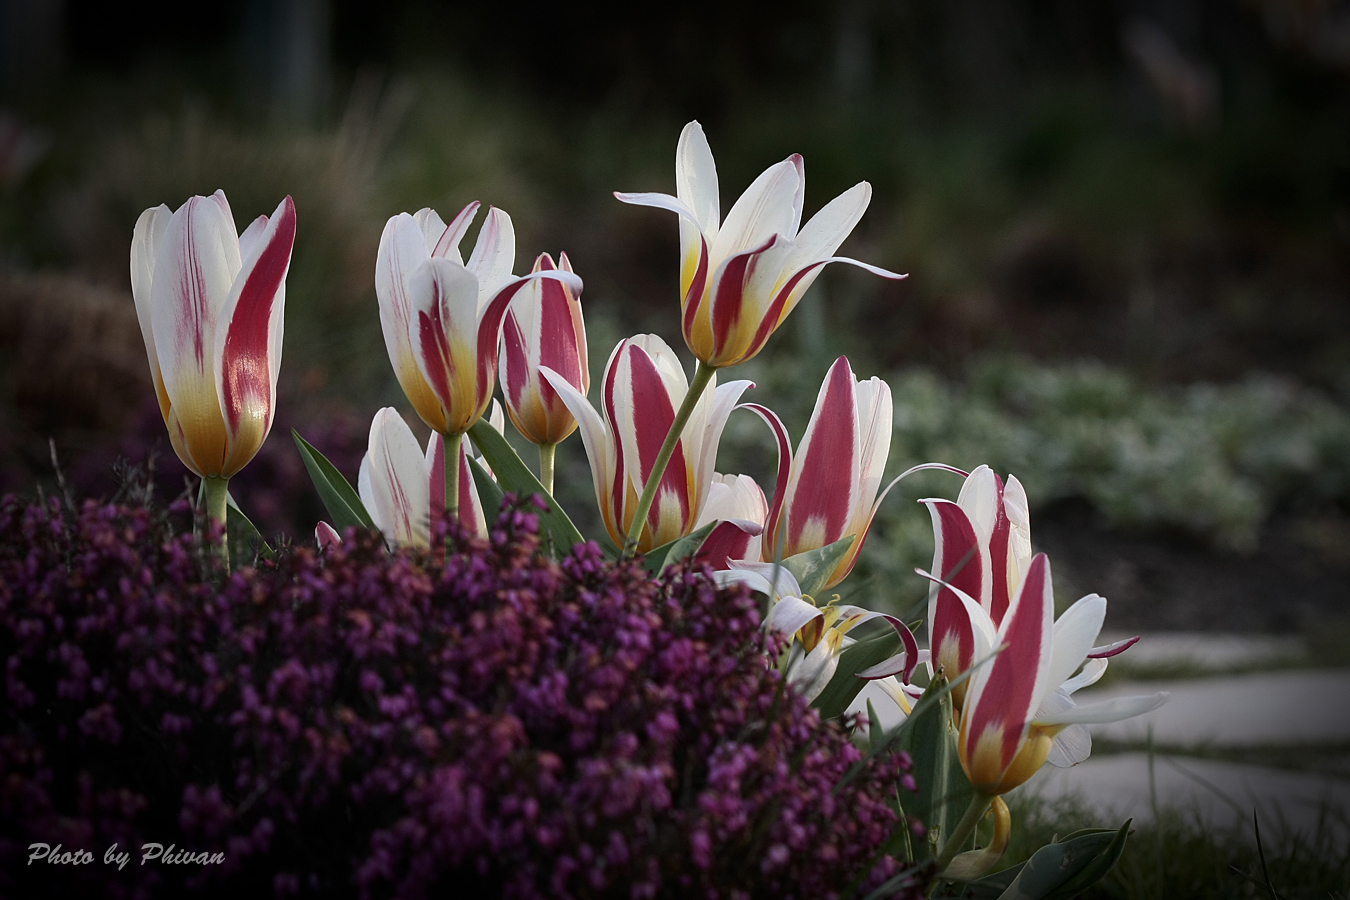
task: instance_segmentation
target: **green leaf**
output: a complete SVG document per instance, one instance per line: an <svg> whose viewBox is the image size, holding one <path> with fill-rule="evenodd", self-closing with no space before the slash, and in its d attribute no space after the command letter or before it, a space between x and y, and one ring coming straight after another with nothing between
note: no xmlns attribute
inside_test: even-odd
<svg viewBox="0 0 1350 900"><path fill-rule="evenodd" d="M849 535L827 546L788 557L781 564L791 572L801 588L803 594L813 596L824 590L830 576L840 561L844 558L855 539L854 535Z"/></svg>
<svg viewBox="0 0 1350 900"><path fill-rule="evenodd" d="M1118 831L1090 831L1040 848L1021 868L1007 889L999 896L999 900L1070 900L1102 879L1115 864L1123 850L1131 822L1127 820Z"/></svg>
<svg viewBox="0 0 1350 900"><path fill-rule="evenodd" d="M869 744L872 746L878 745L884 738L884 729L880 722L880 719L871 700L867 699L867 706L868 725L869 733Z"/></svg>
<svg viewBox="0 0 1350 900"><path fill-rule="evenodd" d="M666 567L695 554L718 523L714 521L684 536L652 549L644 557L644 565L654 576Z"/></svg>
<svg viewBox="0 0 1350 900"><path fill-rule="evenodd" d="M230 557L236 566L246 560L253 561L258 556L270 559L274 553L257 528L240 509L232 496L227 490L226 498L227 508L227 539L229 543Z"/></svg>
<svg viewBox="0 0 1350 900"><path fill-rule="evenodd" d="M913 760L912 772L918 789L912 794L902 794L906 809L926 824L929 838L920 849L932 857L971 802L974 791L966 778L959 759L957 745L957 727L954 721L949 683L939 674L932 681L907 721L912 722L899 748L908 752Z"/></svg>
<svg viewBox="0 0 1350 900"><path fill-rule="evenodd" d="M836 670L829 683L811 705L820 712L821 717L827 719L842 715L867 683L863 679L856 677L857 673L876 665L894 656L903 649L900 636L888 628L885 635L855 644L841 652Z"/></svg>
<svg viewBox="0 0 1350 900"><path fill-rule="evenodd" d="M376 526L357 493L343 476L324 456L293 429L292 433L298 449L304 463L336 530L340 533L352 526L375 530Z"/></svg>
<svg viewBox="0 0 1350 900"><path fill-rule="evenodd" d="M475 485L487 522L491 523L500 511L504 501L504 492L500 486L475 458L466 454ZM488 513L495 510L493 514Z"/></svg>
<svg viewBox="0 0 1350 900"><path fill-rule="evenodd" d="M548 505L539 515L540 532L551 539L553 546L561 552L569 552L576 544L584 542L584 538L562 509L520 458L504 437L484 419L480 420L467 432L495 474L501 489L521 495L540 495Z"/></svg>

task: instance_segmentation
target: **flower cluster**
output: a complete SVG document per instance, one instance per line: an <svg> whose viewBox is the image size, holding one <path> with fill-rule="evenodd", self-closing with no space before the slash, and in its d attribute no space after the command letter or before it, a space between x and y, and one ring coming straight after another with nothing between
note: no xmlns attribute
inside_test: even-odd
<svg viewBox="0 0 1350 900"><path fill-rule="evenodd" d="M389 554L377 533L353 531L323 555L302 546L261 567L225 574L196 537L172 534L166 518L143 509L88 504L76 513L4 499L0 504L0 654L6 661L6 698L0 722L0 894L21 894L27 878L40 878L42 892L89 896L184 892L425 896L436 888L515 897L831 897L856 883L863 895L902 868L881 850L900 823L887 798L909 762L902 756L878 757L836 793L835 786L862 758L838 722L823 722L764 662L756 605L742 589L718 590L702 571L676 566L656 581L637 565L607 563L594 545L581 545L557 563L538 552L537 521L530 507L509 503L483 540L451 532L444 561L408 549ZM36 840L96 852L154 841L226 854L221 866L24 867L25 848ZM920 896L925 869L898 896Z"/></svg>

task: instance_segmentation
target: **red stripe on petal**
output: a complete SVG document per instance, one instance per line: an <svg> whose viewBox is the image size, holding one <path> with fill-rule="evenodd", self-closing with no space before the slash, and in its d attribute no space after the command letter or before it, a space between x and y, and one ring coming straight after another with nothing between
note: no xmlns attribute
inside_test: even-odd
<svg viewBox="0 0 1350 900"><path fill-rule="evenodd" d="M263 249L242 287L224 342L222 396L225 414L231 431L237 429L247 407L265 406L265 417L271 421L271 362L269 356L273 307L284 282L289 265L296 231L295 209L291 198L287 196L271 237Z"/></svg>
<svg viewBox="0 0 1350 900"><path fill-rule="evenodd" d="M661 448L674 421L675 409L662 378L650 356L639 347L631 344L626 353L635 420L628 424L636 438L638 471L644 490ZM688 472L682 440L676 443L673 453L662 475L657 497L669 490L679 498L682 523L689 520ZM654 502L647 519L654 535L657 530L660 502Z"/></svg>
<svg viewBox="0 0 1350 900"><path fill-rule="evenodd" d="M857 488L852 479L859 463L855 459L857 424L856 383L846 358L840 356L826 376L826 389L818 404L816 421L805 444L797 449L801 467L795 469L795 477L789 488L792 495L787 509L789 545L799 552L797 545L809 523L819 523L825 531L819 546L826 546L842 537L848 524L852 497Z"/></svg>
<svg viewBox="0 0 1350 900"><path fill-rule="evenodd" d="M602 413L608 425L616 453L616 462L611 489L611 503L617 522L622 529L630 526L625 520L624 502L626 498L627 473L623 445L620 435L619 425L614 414L617 379L618 370L630 344L625 338L618 346L611 358L605 372L605 381L602 396Z"/></svg>
<svg viewBox="0 0 1350 900"><path fill-rule="evenodd" d="M490 398L494 384L502 322L511 301L523 287L533 279L527 277L514 280L501 289L488 303L479 320L477 339L477 401L481 407Z"/></svg>
<svg viewBox="0 0 1350 900"><path fill-rule="evenodd" d="M976 706L971 712L966 748L968 760L972 758L981 733L1001 728L1000 762L1005 772L1022 745L1031 718L1036 712L1038 682L1049 647L1053 606L1048 558L1042 553L1034 557L1000 634L1005 649L989 664L990 670Z"/></svg>
<svg viewBox="0 0 1350 900"><path fill-rule="evenodd" d="M762 532L762 528L753 522L730 520L718 523L708 535L694 556L694 562L708 565L715 570L726 570L730 568L730 560L745 559L750 544L754 538Z"/></svg>
<svg viewBox="0 0 1350 900"><path fill-rule="evenodd" d="M446 496L445 467L445 448L443 435L434 431L431 439L434 443L430 462L429 481L430 515L433 523L440 520L444 516Z"/></svg>
<svg viewBox="0 0 1350 900"><path fill-rule="evenodd" d="M724 264L716 285L711 308L712 326L714 346L720 350L740 320L744 302L744 287L748 271L754 258L774 245L779 236L775 234L759 247L733 256Z"/></svg>
<svg viewBox="0 0 1350 900"><path fill-rule="evenodd" d="M543 279L541 285L539 366L546 366L562 375L569 383L581 389L581 363L576 331L573 322L572 305L577 302L563 283L554 279ZM540 379L540 395L543 403L552 409L558 404L556 393L551 386Z"/></svg>
<svg viewBox="0 0 1350 900"><path fill-rule="evenodd" d="M925 501L934 517L935 547L934 569L940 579L978 601L982 582L982 564L977 537L973 524L963 509L955 503L947 500ZM932 638L934 662L945 665L956 664L956 670L945 673L951 678L968 669L974 661L974 625L965 606L950 588L939 584L933 615Z"/></svg>
<svg viewBox="0 0 1350 900"><path fill-rule="evenodd" d="M469 464L465 442L461 440L459 462L460 470L457 513L460 527L469 534L474 534L478 530L475 505L476 491L472 473Z"/></svg>
<svg viewBox="0 0 1350 900"><path fill-rule="evenodd" d="M1009 593L1008 570L1009 545L1011 526L1004 503L1004 482L996 473L994 477L996 488L996 509L995 522L990 541L989 548L992 576L992 592L991 615L995 626L1000 624L1008 608L1011 598Z"/></svg>
<svg viewBox="0 0 1350 900"><path fill-rule="evenodd" d="M687 342L692 343L693 328L703 303L703 297L708 276L709 252L706 239L700 233L700 258L689 289L684 299L683 322L683 331Z"/></svg>
<svg viewBox="0 0 1350 900"><path fill-rule="evenodd" d="M784 307L797 284L810 272L824 265L823 261L805 267L793 275L775 297L768 308L744 357L747 360L757 354L777 327Z"/></svg>
<svg viewBox="0 0 1350 900"><path fill-rule="evenodd" d="M502 343L505 350L505 377L503 388L508 404L518 412L523 394L529 383L530 369L526 346L526 339L514 312L508 312L503 325L502 336Z"/></svg>

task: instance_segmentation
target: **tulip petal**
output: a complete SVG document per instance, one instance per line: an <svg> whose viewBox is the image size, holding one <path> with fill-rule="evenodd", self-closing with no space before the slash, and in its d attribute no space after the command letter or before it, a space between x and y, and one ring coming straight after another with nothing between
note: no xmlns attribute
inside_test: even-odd
<svg viewBox="0 0 1350 900"><path fill-rule="evenodd" d="M1092 743L1090 731L1086 726L1079 724L1067 726L1056 735L1046 760L1049 764L1062 768L1072 767L1086 760L1091 755Z"/></svg>
<svg viewBox="0 0 1350 900"><path fill-rule="evenodd" d="M709 239L716 236L720 222L720 205L717 172L711 151L701 125L695 120L687 124L681 132L676 153L676 171L677 197L691 211L692 226Z"/></svg>
<svg viewBox="0 0 1350 900"><path fill-rule="evenodd" d="M961 741L962 758L967 762L967 774L977 789L997 785L1015 758L1024 740L1032 718L1046 692L1053 618L1053 591L1048 558L1042 553L1034 558L1025 579L1000 628L997 639L1006 649L976 672L966 698L963 714Z"/></svg>
<svg viewBox="0 0 1350 900"><path fill-rule="evenodd" d="M640 346L630 343L624 348L617 362L612 414L614 422L631 423L631 430L626 429L619 436L633 489L640 494L651 475L657 458L675 416L675 406L682 398L673 396L652 359ZM679 536L684 525L693 521L693 498L690 492L689 461L685 441L676 442L674 451L662 476L646 527L651 527L654 544L664 543Z"/></svg>
<svg viewBox="0 0 1350 900"><path fill-rule="evenodd" d="M277 207L270 219L258 219L264 226L247 242L250 249L223 308L214 351L217 385L230 444L221 474L228 478L253 458L270 430L275 404L276 380L280 364L281 349L280 332L284 314L285 286L296 230L295 207L289 195Z"/></svg>
<svg viewBox="0 0 1350 900"><path fill-rule="evenodd" d="M429 497L428 508L430 521L439 521L445 514L447 493L445 473L445 445L444 438L440 433L433 431L429 439L425 454L425 461L428 473Z"/></svg>
<svg viewBox="0 0 1350 900"><path fill-rule="evenodd" d="M183 461L199 475L219 476L225 460L228 439L221 411L214 356L222 306L226 303L241 265L237 235L222 194L221 198L192 197L172 215L158 244L151 283L151 326L165 391L178 425Z"/></svg>
<svg viewBox="0 0 1350 900"><path fill-rule="evenodd" d="M515 238L513 224L509 215L500 209L491 206L481 229L474 249L465 267L477 277L482 297L491 297L501 290L512 277L515 254Z"/></svg>
<svg viewBox="0 0 1350 900"><path fill-rule="evenodd" d="M776 593L778 597L794 596L800 598L802 595L801 588L791 571L784 566L771 562L760 562L749 560L734 560L732 564L732 571L741 571L754 573L763 579L765 588L761 591L772 597Z"/></svg>
<svg viewBox="0 0 1350 900"><path fill-rule="evenodd" d="M1161 706L1169 696L1168 692L1159 692L1152 695L1116 698L1091 704L1075 707L1066 711L1037 718L1034 724L1044 726L1082 724L1101 724L1123 720L1154 710Z"/></svg>
<svg viewBox="0 0 1350 900"><path fill-rule="evenodd" d="M715 570L726 570L732 560L747 558L753 545L764 529L761 524L747 520L733 519L719 521L700 546L694 556L695 562L707 565Z"/></svg>
<svg viewBox="0 0 1350 900"><path fill-rule="evenodd" d="M770 632L787 637L794 635L812 621L823 618L823 612L812 604L796 596L786 595L777 600L771 608L765 622L765 626Z"/></svg>
<svg viewBox="0 0 1350 900"><path fill-rule="evenodd" d="M1134 636L1099 647L1095 647L1087 654L1089 659L1105 659L1118 655L1131 647L1140 640L1139 634Z"/></svg>
<svg viewBox="0 0 1350 900"><path fill-rule="evenodd" d="M315 538L320 554L338 548L342 545L342 539L328 522L319 521L315 529Z"/></svg>
<svg viewBox="0 0 1350 900"><path fill-rule="evenodd" d="M463 432L477 419L478 386L476 382L478 331L478 280L471 271L446 259L428 257L408 278L408 295L413 316L410 335L414 358L420 372L439 404L446 432Z"/></svg>
<svg viewBox="0 0 1350 900"><path fill-rule="evenodd" d="M777 442L778 452L776 481L773 499L766 521L766 532L773 546L764 546L764 553L770 557L780 552L778 534L779 522L792 468L793 458L792 448L785 426L773 411L759 404L749 403L742 407L757 414L771 429Z"/></svg>
<svg viewBox="0 0 1350 900"><path fill-rule="evenodd" d="M1068 679L1082 664L1098 635L1104 621L1107 607L1106 599L1091 593L1077 601L1055 621L1052 632L1051 661L1048 676L1048 684L1057 687Z"/></svg>
<svg viewBox="0 0 1350 900"><path fill-rule="evenodd" d="M561 375L546 367L541 367L540 374L551 385L578 423L584 447L590 463L598 503L612 537L621 526L610 527L615 510L607 498L611 493L613 482L616 477L616 443L609 437L604 420L584 396Z"/></svg>
<svg viewBox="0 0 1350 900"><path fill-rule="evenodd" d="M820 390L811 419L794 458L782 514L787 528L786 555L828 545L842 537L858 502L856 490L859 461L856 452L858 429L855 379L845 357L840 357L832 366Z"/></svg>
<svg viewBox="0 0 1350 900"><path fill-rule="evenodd" d="M151 292L156 256L172 214L166 204L142 212L135 226L130 257L131 279L134 302L150 366L153 382L163 415L167 413L169 402L164 388L153 336L153 322Z"/></svg>
<svg viewBox="0 0 1350 900"><path fill-rule="evenodd" d="M682 436L682 444L692 447L697 456L692 460L694 483L697 490L695 516L699 514L707 494L706 486L711 483L715 474L713 470L721 437L728 419L744 392L754 386L752 382L745 380L738 380L716 386L711 392L711 401L707 406L705 414L697 424L692 416Z"/></svg>
<svg viewBox="0 0 1350 900"><path fill-rule="evenodd" d="M480 205L479 201L472 201L464 207L442 231L429 248L431 255L451 259L456 262L463 262L459 246L468 229L474 220Z"/></svg>
<svg viewBox="0 0 1350 900"><path fill-rule="evenodd" d="M869 205L872 192L870 183L863 181L833 199L816 213L797 234L792 255L785 263L785 268L794 272L812 263L831 257L857 225Z"/></svg>
<svg viewBox="0 0 1350 900"><path fill-rule="evenodd" d="M730 209L711 247L711 258L715 261L725 260L734 255L764 244L774 235L782 235L789 240L795 237L794 216L794 205L801 180L796 163L791 157L762 172Z"/></svg>
<svg viewBox="0 0 1350 900"><path fill-rule="evenodd" d="M820 640L814 647L790 672L788 681L796 686L806 702L810 702L820 695L833 677L838 665L838 654L829 640Z"/></svg>
<svg viewBox="0 0 1350 900"><path fill-rule="evenodd" d="M1082 671L1077 675L1065 681L1059 688L1070 695L1082 688L1094 684L1102 678L1109 664L1106 659L1089 659L1084 665Z"/></svg>
<svg viewBox="0 0 1350 900"><path fill-rule="evenodd" d="M359 493L372 518L392 545L410 545L425 549L429 544L430 523L429 506L429 478L423 454L407 424L394 408L384 408L377 413L372 422L368 451L362 462L359 483Z"/></svg>
<svg viewBox="0 0 1350 900"><path fill-rule="evenodd" d="M443 408L419 368L413 346L414 314L408 283L413 272L430 257L423 232L411 215L401 213L388 220L381 237L377 255L375 281L381 324L387 352L401 388L420 417L435 431L444 432L446 428Z"/></svg>
<svg viewBox="0 0 1350 900"><path fill-rule="evenodd" d="M627 204L662 209L673 212L700 228L699 219L695 213L683 200L665 193L655 192L614 192L614 196L622 202Z"/></svg>

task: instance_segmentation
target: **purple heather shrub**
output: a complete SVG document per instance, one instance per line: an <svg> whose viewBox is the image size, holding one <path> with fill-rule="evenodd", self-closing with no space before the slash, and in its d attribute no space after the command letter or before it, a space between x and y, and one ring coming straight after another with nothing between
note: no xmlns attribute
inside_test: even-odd
<svg viewBox="0 0 1350 900"><path fill-rule="evenodd" d="M757 608L743 589L719 590L702 569L676 567L655 581L638 565L609 563L594 544L581 545L558 563L539 552L536 517L527 503L507 506L485 541L452 533L446 558L406 551L388 553L378 535L354 530L323 556L303 545L284 550L273 560L226 575L194 536L173 533L171 512L88 503L74 513L53 502L26 507L12 497L0 501L0 656L5 666L5 703L0 709L0 896L118 896L399 896L808 898L862 896L904 870L884 849L902 823L890 801L909 764L901 755L873 759L841 790L840 778L863 757L839 722L825 722L766 664ZM224 856L218 864L139 862L146 842ZM90 865L25 864L36 841L94 854ZM920 897L929 872L918 868L894 897ZM123 870L102 861L113 843L133 857Z"/></svg>

